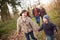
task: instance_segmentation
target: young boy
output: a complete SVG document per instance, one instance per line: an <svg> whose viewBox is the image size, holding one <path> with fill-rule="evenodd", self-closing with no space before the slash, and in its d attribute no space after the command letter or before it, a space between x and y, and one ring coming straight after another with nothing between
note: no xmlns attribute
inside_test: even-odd
<svg viewBox="0 0 60 40"><path fill-rule="evenodd" d="M43 23L39 29L37 30L40 31L43 29L46 36L46 40L54 40L54 32L58 33L57 32L57 29L55 25L49 21L49 16L48 15L44 15L43 18Z"/></svg>

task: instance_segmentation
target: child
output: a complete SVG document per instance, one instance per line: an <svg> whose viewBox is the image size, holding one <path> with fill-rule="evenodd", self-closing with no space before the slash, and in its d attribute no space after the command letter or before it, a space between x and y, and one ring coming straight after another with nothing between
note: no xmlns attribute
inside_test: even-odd
<svg viewBox="0 0 60 40"><path fill-rule="evenodd" d="M43 18L43 22L42 26L37 30L40 31L43 29L46 36L46 40L54 40L54 30L57 34L57 30L56 25L55 25L49 21L49 17L46 15L44 15Z"/></svg>
<svg viewBox="0 0 60 40"><path fill-rule="evenodd" d="M18 37L22 31L25 35L26 39L26 40L30 40L30 36L29 38L30 35L33 40L37 40L34 35L33 33L33 29L37 30L36 29L36 26L33 22L29 15L29 12L27 10L23 10L21 14L20 15L20 16L17 21L17 31Z"/></svg>

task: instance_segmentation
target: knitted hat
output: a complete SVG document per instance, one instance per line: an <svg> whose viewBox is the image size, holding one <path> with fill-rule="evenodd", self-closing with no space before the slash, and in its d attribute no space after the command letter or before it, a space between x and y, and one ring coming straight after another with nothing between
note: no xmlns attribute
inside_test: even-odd
<svg viewBox="0 0 60 40"><path fill-rule="evenodd" d="M49 16L48 15L45 15L42 17L46 19L49 20Z"/></svg>

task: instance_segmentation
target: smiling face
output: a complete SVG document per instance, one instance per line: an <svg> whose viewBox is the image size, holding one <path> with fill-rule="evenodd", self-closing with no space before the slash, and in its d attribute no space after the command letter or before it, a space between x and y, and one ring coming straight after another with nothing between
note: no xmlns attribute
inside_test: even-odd
<svg viewBox="0 0 60 40"><path fill-rule="evenodd" d="M44 18L43 17L43 22L46 23L48 23L48 19Z"/></svg>
<svg viewBox="0 0 60 40"><path fill-rule="evenodd" d="M25 13L22 13L22 17L25 17L23 18L27 17L27 12L23 12Z"/></svg>

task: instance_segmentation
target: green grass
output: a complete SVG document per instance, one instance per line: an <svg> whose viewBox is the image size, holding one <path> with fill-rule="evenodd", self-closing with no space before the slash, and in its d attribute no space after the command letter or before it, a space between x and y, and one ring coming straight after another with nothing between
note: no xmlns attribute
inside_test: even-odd
<svg viewBox="0 0 60 40"><path fill-rule="evenodd" d="M12 31L16 29L16 20L13 19L9 21L4 23L5 22L0 22L0 38L1 36L0 40L2 38L3 39L7 38L7 37Z"/></svg>
<svg viewBox="0 0 60 40"><path fill-rule="evenodd" d="M50 17L50 21L54 23L58 28L59 29L58 32L60 32L60 9L55 9L47 12ZM57 40L60 40L60 34L59 34L56 36Z"/></svg>
<svg viewBox="0 0 60 40"><path fill-rule="evenodd" d="M11 19L10 21L4 22L0 22L0 40L2 38L3 39L7 39L8 35L14 30L16 30L16 19ZM47 13L50 17L50 21L54 23L55 25L56 23L56 25L59 29L60 31L60 9L54 9L56 10L47 11ZM38 38L42 40L44 36L45 35L42 35L45 33L41 32L40 33L40 38ZM59 34L56 36L57 40L60 40L60 34ZM37 21L33 18L31 19L35 22ZM42 21L41 22L42 24ZM42 34L42 33L43 33L43 34Z"/></svg>

